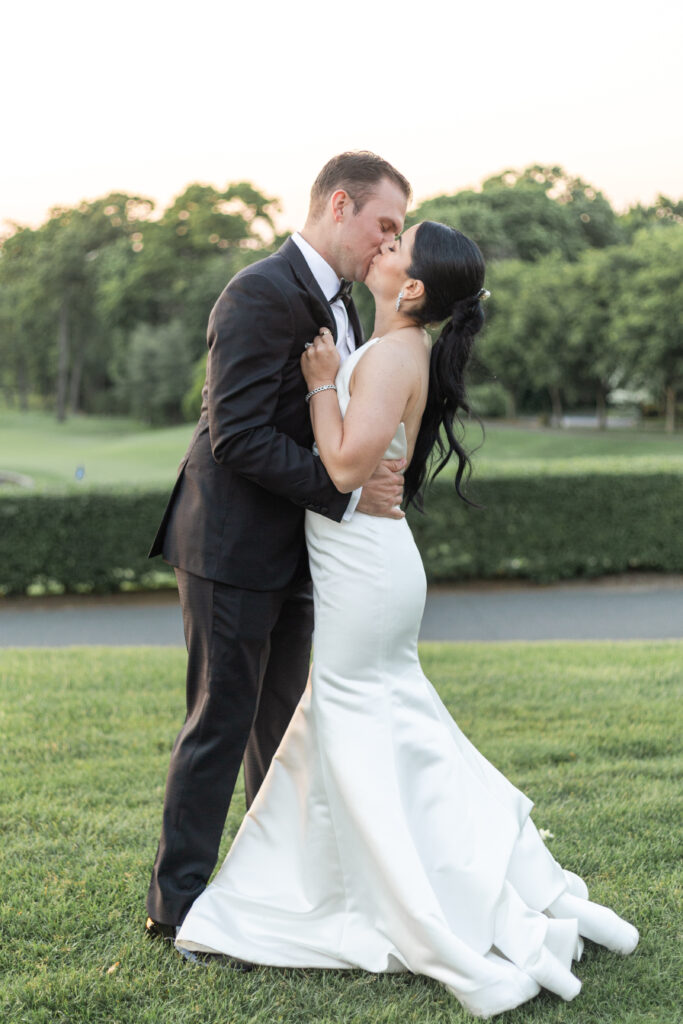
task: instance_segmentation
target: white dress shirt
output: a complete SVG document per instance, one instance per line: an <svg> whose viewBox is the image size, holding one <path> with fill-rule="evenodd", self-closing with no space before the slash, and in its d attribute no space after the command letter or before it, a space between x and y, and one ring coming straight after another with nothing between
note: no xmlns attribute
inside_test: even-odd
<svg viewBox="0 0 683 1024"><path fill-rule="evenodd" d="M319 253L298 232L293 234L292 239L301 251L315 279L328 302L339 291L341 280L333 269ZM342 363L355 349L355 335L345 305L340 297L331 306L337 328L337 336L336 347L340 355Z"/></svg>
<svg viewBox="0 0 683 1024"><path fill-rule="evenodd" d="M333 269L314 247L304 239L300 233L296 232L291 237L300 250L321 290L328 301L339 291L341 280ZM339 297L331 306L337 328L337 336L336 347L342 362L355 350L355 336L344 302ZM343 520L349 521L360 499L362 487L352 492Z"/></svg>

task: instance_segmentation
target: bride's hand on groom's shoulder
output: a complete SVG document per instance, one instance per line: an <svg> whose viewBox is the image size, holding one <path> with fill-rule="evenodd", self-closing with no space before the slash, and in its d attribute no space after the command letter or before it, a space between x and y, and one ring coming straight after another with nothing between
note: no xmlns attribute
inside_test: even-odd
<svg viewBox="0 0 683 1024"><path fill-rule="evenodd" d="M399 460L382 460L371 477L363 486L357 509L363 513L375 516L396 519L405 518L405 513L399 508L403 497L403 477L401 473L407 463L405 458Z"/></svg>
<svg viewBox="0 0 683 1024"><path fill-rule="evenodd" d="M331 332L327 327L323 327L312 341L306 344L301 360L301 369L309 389L330 383L334 383L341 361Z"/></svg>

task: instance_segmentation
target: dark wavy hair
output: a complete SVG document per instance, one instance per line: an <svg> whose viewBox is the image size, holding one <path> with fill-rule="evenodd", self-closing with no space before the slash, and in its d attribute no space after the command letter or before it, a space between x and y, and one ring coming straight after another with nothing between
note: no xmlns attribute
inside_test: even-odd
<svg viewBox="0 0 683 1024"><path fill-rule="evenodd" d="M440 223L425 221L419 225L415 235L409 276L422 281L425 289L425 302L419 309L410 312L421 326L445 322L431 351L428 395L411 462L405 473L404 496L406 505L412 503L421 511L423 486L443 469L454 453L459 463L454 479L457 495L470 505L474 504L462 493L461 484L470 476L471 466L468 454L456 436L457 425L463 427L459 412L470 413L465 384L465 372L475 337L483 325L484 319L480 296L483 288L485 264L478 246L461 232Z"/></svg>

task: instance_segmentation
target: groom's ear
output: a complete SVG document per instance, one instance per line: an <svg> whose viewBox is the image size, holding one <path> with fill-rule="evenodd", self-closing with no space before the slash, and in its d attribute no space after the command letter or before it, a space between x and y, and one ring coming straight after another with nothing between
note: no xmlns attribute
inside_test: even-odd
<svg viewBox="0 0 683 1024"><path fill-rule="evenodd" d="M344 218L344 213L352 202L351 198L344 189L337 189L330 197L329 203L333 219L335 223L341 222Z"/></svg>

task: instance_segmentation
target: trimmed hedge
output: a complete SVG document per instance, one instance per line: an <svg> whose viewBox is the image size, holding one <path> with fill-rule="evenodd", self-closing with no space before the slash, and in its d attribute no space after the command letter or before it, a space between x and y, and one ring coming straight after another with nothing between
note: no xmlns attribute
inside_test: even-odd
<svg viewBox="0 0 683 1024"><path fill-rule="evenodd" d="M544 474L474 480L467 490L471 499L486 507L476 510L455 499L453 483L435 484L427 494L424 517L411 511L409 518L430 581L522 577L541 582L580 576L597 576L637 569L670 572L683 572L683 474L665 472L634 474L572 473L553 475Z"/></svg>
<svg viewBox="0 0 683 1024"><path fill-rule="evenodd" d="M635 569L683 572L683 473L547 473L542 474L478 478L468 489L471 497L485 507L481 510L465 506L455 495L452 482L438 480L427 493L425 516L411 510L409 517L430 581L523 577L542 582L579 576L595 576ZM54 591L82 592L142 588L173 583L170 569L159 559L147 560L147 553L168 497L169 488L144 491L97 489L56 493L17 491L0 495L0 595Z"/></svg>
<svg viewBox="0 0 683 1024"><path fill-rule="evenodd" d="M18 491L0 495L0 594L55 592L106 592L159 585L159 570L173 582L172 570L160 559L148 560L147 555L168 499L170 487L149 490L91 489L77 491L45 492Z"/></svg>

